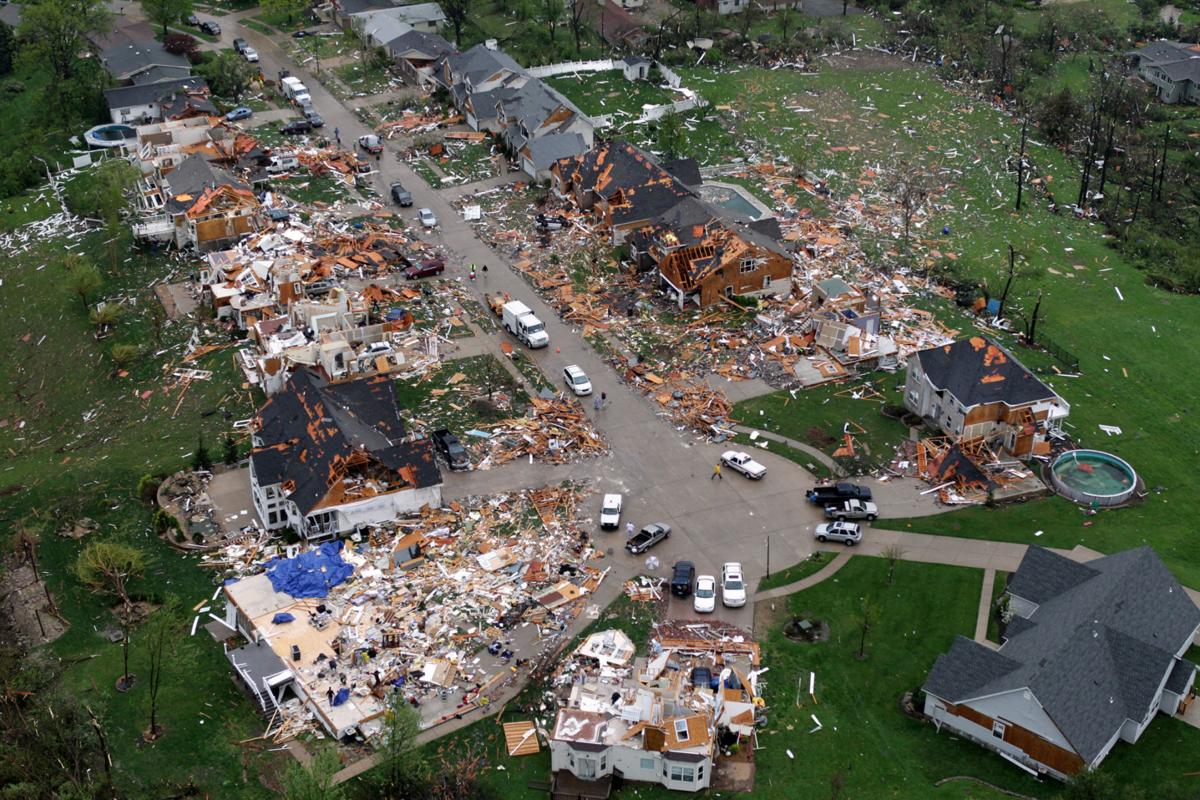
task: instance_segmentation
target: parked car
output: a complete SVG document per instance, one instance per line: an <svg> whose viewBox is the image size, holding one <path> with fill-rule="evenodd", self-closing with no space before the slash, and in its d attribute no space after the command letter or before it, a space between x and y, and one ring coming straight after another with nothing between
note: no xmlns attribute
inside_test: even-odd
<svg viewBox="0 0 1200 800"><path fill-rule="evenodd" d="M418 212L418 217L422 225L427 228L433 228L438 225L438 221L432 210L428 208L421 208Z"/></svg>
<svg viewBox="0 0 1200 800"><path fill-rule="evenodd" d="M212 36L221 36L221 29L218 23L214 21L203 21L197 26L201 31Z"/></svg>
<svg viewBox="0 0 1200 800"><path fill-rule="evenodd" d="M872 522L878 517L878 510L876 504L855 499L850 499L837 504L827 505L824 510L827 518L836 520L857 519L865 519Z"/></svg>
<svg viewBox="0 0 1200 800"><path fill-rule="evenodd" d="M372 359L377 356L390 354L394 351L391 344L385 341L381 341L372 343L363 348L358 354L358 359Z"/></svg>
<svg viewBox="0 0 1200 800"><path fill-rule="evenodd" d="M710 613L715 611L717 589L714 576L708 575L701 575L696 578L695 585L694 610L699 613Z"/></svg>
<svg viewBox="0 0 1200 800"><path fill-rule="evenodd" d="M252 108L241 106L230 111L225 115L225 119L229 121L237 121L250 118L253 114Z"/></svg>
<svg viewBox="0 0 1200 800"><path fill-rule="evenodd" d="M393 201L402 207L411 207L413 204L413 198L410 192L399 182L394 182L390 188L390 193Z"/></svg>
<svg viewBox="0 0 1200 800"><path fill-rule="evenodd" d="M189 13L185 15L183 20L186 25L193 27L199 27L200 21L198 17L193 13Z"/></svg>
<svg viewBox="0 0 1200 800"><path fill-rule="evenodd" d="M673 568L670 583L671 593L679 597L687 597L692 593L696 572L693 562L684 560L676 562Z"/></svg>
<svg viewBox="0 0 1200 800"><path fill-rule="evenodd" d="M238 37L233 40L232 45L233 49L239 54L243 54L245 49L248 47L248 43L242 38Z"/></svg>
<svg viewBox="0 0 1200 800"><path fill-rule="evenodd" d="M432 440L436 448L442 455L452 471L466 470L470 468L470 462L468 453L457 437L447 429L443 428L434 431L431 435Z"/></svg>
<svg viewBox="0 0 1200 800"><path fill-rule="evenodd" d="M721 461L732 469L755 481L764 477L766 473L766 467L753 460L746 452L726 451L721 455Z"/></svg>
<svg viewBox="0 0 1200 800"><path fill-rule="evenodd" d="M644 552L654 545L668 538L671 532L671 527L664 523L653 523L643 527L638 533L627 541L625 548L632 554L637 555Z"/></svg>
<svg viewBox="0 0 1200 800"><path fill-rule="evenodd" d="M310 297L320 297L329 294L335 286L334 280L326 279L320 279L308 284L305 288L306 294Z"/></svg>
<svg viewBox="0 0 1200 800"><path fill-rule="evenodd" d="M619 525L622 508L623 498L621 494L617 493L604 494L600 515L600 525L601 529L615 529Z"/></svg>
<svg viewBox="0 0 1200 800"><path fill-rule="evenodd" d="M313 127L311 122L306 119L296 119L288 123L281 128L280 132L285 135L301 135L311 132Z"/></svg>
<svg viewBox="0 0 1200 800"><path fill-rule="evenodd" d="M560 215L537 214L535 217L535 223L538 228L542 230L559 230L568 226L569 222L564 216Z"/></svg>
<svg viewBox="0 0 1200 800"><path fill-rule="evenodd" d="M253 47L246 46L242 51L242 55L248 62L253 63L259 62L259 55Z"/></svg>
<svg viewBox="0 0 1200 800"><path fill-rule="evenodd" d="M807 492L806 497L811 503L823 506L839 503L851 499L856 499L869 502L872 498L872 494L869 488L849 483L838 483L833 485L817 486Z"/></svg>
<svg viewBox="0 0 1200 800"><path fill-rule="evenodd" d="M314 32L302 29L297 31L292 34L292 38L300 39L317 35Z"/></svg>
<svg viewBox="0 0 1200 800"><path fill-rule="evenodd" d="M858 523L843 521L836 521L818 525L814 533L817 540L821 542L832 541L841 541L847 546L852 546L862 539L861 529Z"/></svg>
<svg viewBox="0 0 1200 800"><path fill-rule="evenodd" d="M405 279L411 280L438 275L444 272L445 264L443 260L439 259L428 259L417 264L407 267L404 271Z"/></svg>
<svg viewBox="0 0 1200 800"><path fill-rule="evenodd" d="M305 118L309 121L313 128L321 128L325 125L323 118L314 110L310 108L305 110Z"/></svg>
<svg viewBox="0 0 1200 800"><path fill-rule="evenodd" d="M746 591L741 564L737 562L726 562L722 568L721 592L723 604L727 607L743 607L746 602Z"/></svg>
<svg viewBox="0 0 1200 800"><path fill-rule="evenodd" d="M564 368L563 373L563 379L568 388L577 396L586 396L591 394L593 390L589 379L579 366L572 364Z"/></svg>
<svg viewBox="0 0 1200 800"><path fill-rule="evenodd" d="M381 154L384 148L382 142L378 136L373 134L368 134L359 137L357 141L359 147L372 154Z"/></svg>

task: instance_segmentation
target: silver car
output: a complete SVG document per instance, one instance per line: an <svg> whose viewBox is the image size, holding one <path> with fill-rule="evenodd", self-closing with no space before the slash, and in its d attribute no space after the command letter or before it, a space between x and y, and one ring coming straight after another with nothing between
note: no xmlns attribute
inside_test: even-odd
<svg viewBox="0 0 1200 800"><path fill-rule="evenodd" d="M438 226L438 221L433 211L428 208L422 208L417 212L422 225L427 228L432 228Z"/></svg>
<svg viewBox="0 0 1200 800"><path fill-rule="evenodd" d="M858 523L843 521L836 521L817 525L814 534L818 541L822 542L831 541L839 541L850 547L862 540L861 528Z"/></svg>

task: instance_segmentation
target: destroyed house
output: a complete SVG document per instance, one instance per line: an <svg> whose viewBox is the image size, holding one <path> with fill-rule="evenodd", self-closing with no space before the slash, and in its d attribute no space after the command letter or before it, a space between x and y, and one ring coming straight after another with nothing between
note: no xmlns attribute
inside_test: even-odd
<svg viewBox="0 0 1200 800"><path fill-rule="evenodd" d="M257 229L260 202L254 192L225 171L212 165L205 157L197 153L189 155L168 171L165 167L159 169L157 178L147 178L151 188L143 192L141 203L145 216L133 227L136 236L161 241L174 241L178 247L193 246L202 252L224 246Z"/></svg>
<svg viewBox="0 0 1200 800"><path fill-rule="evenodd" d="M1119 741L1135 744L1157 713L1179 714L1191 700L1197 666L1183 658L1200 629L1200 611L1151 548L1142 547L1080 563L1040 547L1030 546L1006 589L1013 617L1001 637L1003 643L997 651L959 635L946 653L938 657L924 684L924 711L937 727L972 741L1029 770L1063 779L1098 766Z"/></svg>
<svg viewBox="0 0 1200 800"><path fill-rule="evenodd" d="M311 540L332 537L441 503L441 477L429 439L408 440L397 408L392 381L385 376L331 383L306 368L293 373L283 390L269 398L255 418L250 474L253 501L263 523L270 531L290 528Z"/></svg>
<svg viewBox="0 0 1200 800"><path fill-rule="evenodd" d="M1059 430L1061 423L1069 414L1069 405L1000 346L982 336L974 336L948 344L919 351L908 358L904 400L906 408L937 426L948 436L963 441L980 440L1020 459L1049 452L1049 436Z"/></svg>
<svg viewBox="0 0 1200 800"><path fill-rule="evenodd" d="M631 256L640 267L650 266L657 269L663 290L682 308L690 303L704 308L734 295L751 295L789 289L793 263L790 255L780 242L724 215L716 207L689 195L651 223L636 230L627 237Z"/></svg>
<svg viewBox="0 0 1200 800"><path fill-rule="evenodd" d="M411 30L387 42L385 48L408 80L415 84L426 86L433 82L433 74L437 60L455 51L453 45L436 33L428 33L416 30Z"/></svg>
<svg viewBox="0 0 1200 800"><path fill-rule="evenodd" d="M667 621L661 629L660 645L653 657L632 660L633 646L619 631L601 631L581 643L560 674L571 675L550 733L551 768L554 774L553 796L605 796L614 779L651 783L682 791L702 791L710 786L717 753L718 732L725 729L740 739L753 737L758 696L757 647L746 634L723 624ZM677 642L670 638L672 631L684 634Z"/></svg>
<svg viewBox="0 0 1200 800"><path fill-rule="evenodd" d="M561 197L570 199L582 210L594 213L605 227L611 230L613 244L622 244L629 232L651 223L686 199L695 197L693 192L638 148L625 141L602 142L580 156L561 160L551 168L555 192Z"/></svg>

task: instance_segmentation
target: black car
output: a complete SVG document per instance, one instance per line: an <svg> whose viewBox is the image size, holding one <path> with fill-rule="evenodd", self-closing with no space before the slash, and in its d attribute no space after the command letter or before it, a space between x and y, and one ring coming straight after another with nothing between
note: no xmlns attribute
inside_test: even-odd
<svg viewBox="0 0 1200 800"><path fill-rule="evenodd" d="M313 125L308 119L297 119L290 122L281 128L280 132L285 135L299 135L311 132Z"/></svg>
<svg viewBox="0 0 1200 800"><path fill-rule="evenodd" d="M807 492L806 497L810 503L826 506L839 504L844 501L854 499L864 501L870 501L873 497L869 488L849 483L839 483L834 485L817 486Z"/></svg>
<svg viewBox="0 0 1200 800"><path fill-rule="evenodd" d="M322 128L325 124L323 118L314 110L310 109L305 109L305 117L309 122L313 128Z"/></svg>
<svg viewBox="0 0 1200 800"><path fill-rule="evenodd" d="M233 40L232 44L233 48L237 53L242 54L244 50L249 44L242 38L238 37Z"/></svg>
<svg viewBox="0 0 1200 800"><path fill-rule="evenodd" d="M668 538L671 532L671 527L664 523L653 523L643 527L641 531L627 541L625 547L633 555L641 554L654 545Z"/></svg>
<svg viewBox="0 0 1200 800"><path fill-rule="evenodd" d="M686 561L680 561L675 563L670 583L671 593L681 598L685 598L692 594L696 573L694 562Z"/></svg>
<svg viewBox="0 0 1200 800"><path fill-rule="evenodd" d="M315 33L307 30L302 29L296 31L292 34L292 38L299 39L317 35Z"/></svg>
<svg viewBox="0 0 1200 800"><path fill-rule="evenodd" d="M542 230L559 230L565 228L569 225L569 221L563 215L557 215L537 214L535 218L535 223L538 228Z"/></svg>
<svg viewBox="0 0 1200 800"><path fill-rule="evenodd" d="M413 199L411 194L401 183L397 182L391 185L390 190L391 196L394 202L403 207L411 207L413 204Z"/></svg>
<svg viewBox="0 0 1200 800"><path fill-rule="evenodd" d="M204 21L199 24L198 28L203 32L213 36L220 36L221 30L219 24L214 21Z"/></svg>
<svg viewBox="0 0 1200 800"><path fill-rule="evenodd" d="M458 438L447 429L442 428L434 431L431 436L435 446L445 459L451 470L457 471L469 469L470 465L468 453Z"/></svg>

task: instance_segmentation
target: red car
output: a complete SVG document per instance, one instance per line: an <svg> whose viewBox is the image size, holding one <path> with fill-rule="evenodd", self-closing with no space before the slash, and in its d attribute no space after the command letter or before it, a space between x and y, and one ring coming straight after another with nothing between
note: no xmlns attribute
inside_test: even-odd
<svg viewBox="0 0 1200 800"><path fill-rule="evenodd" d="M443 260L439 259L430 259L409 267L404 270L404 275L407 280L411 280L438 275L444 272L445 264Z"/></svg>

